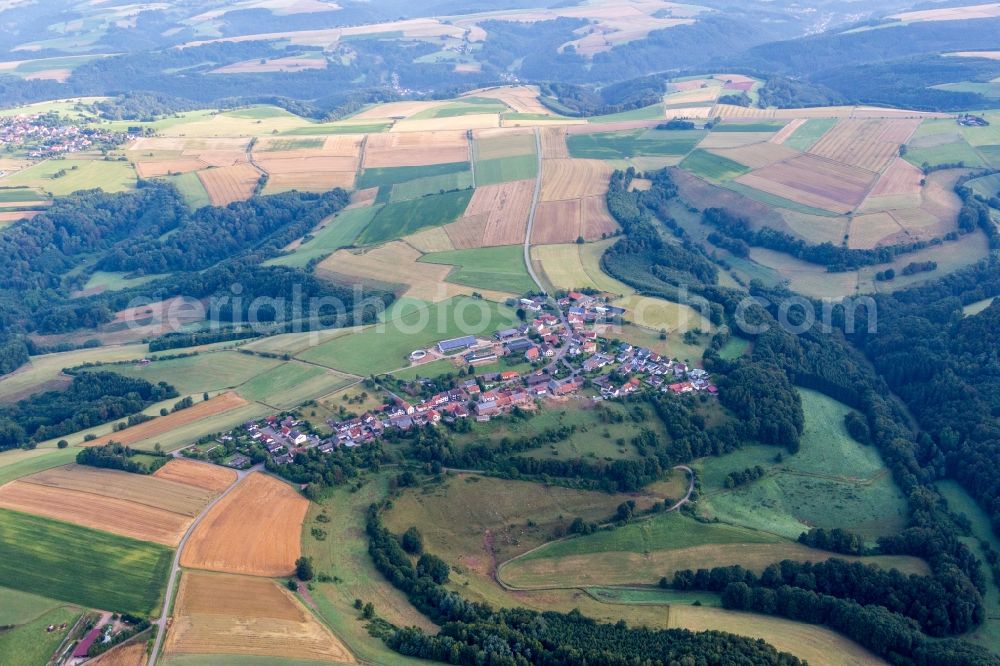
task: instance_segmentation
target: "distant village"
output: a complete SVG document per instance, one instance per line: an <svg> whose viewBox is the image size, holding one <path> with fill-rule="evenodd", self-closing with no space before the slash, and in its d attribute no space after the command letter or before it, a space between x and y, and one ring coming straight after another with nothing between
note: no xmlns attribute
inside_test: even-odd
<svg viewBox="0 0 1000 666"><path fill-rule="evenodd" d="M26 156L31 159L42 159L72 153L82 152L103 146L115 146L136 138L136 134L125 132L114 132L81 126L63 121L55 114L35 114L4 117L0 117L0 148L22 148L27 150Z"/></svg>
<svg viewBox="0 0 1000 666"><path fill-rule="evenodd" d="M718 393L709 373L648 349L600 337L594 326L621 318L627 312L586 294L571 292L557 301L558 315L546 310L543 299L521 299L519 306L531 320L515 328L499 330L490 339L467 336L441 341L431 349L414 351L410 359L461 358L472 370L455 378L449 387L421 395L419 400L400 396L386 389L389 399L378 409L340 420L330 419L325 422L332 433L324 437L308 432L307 424L292 417L273 416L249 423L218 441L222 445L236 437L264 448L273 462L280 465L292 462L295 454L313 448L326 453L338 447L355 447L377 440L390 430L402 430L470 419L483 423L516 410L535 411L550 401L577 399L595 402L622 397L645 389L678 395L701 392L711 395ZM531 372L510 371L475 373L476 366L494 363L503 357L512 365L531 364ZM240 452L225 463L243 469L253 462Z"/></svg>

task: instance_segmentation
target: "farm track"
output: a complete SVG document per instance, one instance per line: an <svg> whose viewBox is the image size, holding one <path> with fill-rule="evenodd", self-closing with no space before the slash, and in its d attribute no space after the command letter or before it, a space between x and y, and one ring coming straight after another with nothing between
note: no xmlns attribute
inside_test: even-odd
<svg viewBox="0 0 1000 666"><path fill-rule="evenodd" d="M541 591L546 590L578 589L586 593L585 588L573 586L568 587L559 585L532 587L522 587L514 586L504 581L501 576L504 567L533 553L552 544L574 538L573 536L558 539L544 543L500 564L493 573L494 581L505 590L511 592ZM676 511L689 501L695 485L695 473L691 468L685 465L676 465L673 469L683 470L689 476L689 485L686 495L664 511L655 515Z"/></svg>
<svg viewBox="0 0 1000 666"><path fill-rule="evenodd" d="M525 265L529 274L541 293L546 293L546 290L536 273L533 267L530 256L531 240L535 217L540 197L542 184L542 149L539 129L535 128L534 132L536 145L537 167L536 179L523 247Z"/></svg>
<svg viewBox="0 0 1000 666"><path fill-rule="evenodd" d="M155 666L166 632L175 588L180 576L180 557L188 540L202 520L214 506L236 489L245 478L254 472L263 470L262 463L246 470L238 470L236 480L223 492L203 508L201 512L192 522L178 544L171 565L161 616L152 623L157 629L154 643L146 666Z"/></svg>

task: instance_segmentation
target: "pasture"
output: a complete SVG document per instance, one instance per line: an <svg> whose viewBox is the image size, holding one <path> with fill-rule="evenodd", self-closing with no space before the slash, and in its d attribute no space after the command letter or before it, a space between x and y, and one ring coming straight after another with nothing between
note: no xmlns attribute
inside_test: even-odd
<svg viewBox="0 0 1000 666"><path fill-rule="evenodd" d="M276 367L256 377L240 387L239 392L245 397L280 410L295 407L309 400L324 396L346 386L353 380L349 377L324 368L295 361L291 361Z"/></svg>
<svg viewBox="0 0 1000 666"><path fill-rule="evenodd" d="M342 248L352 246L360 233L366 228L381 208L368 206L364 207L344 210L333 217L324 221L323 226L311 232L309 237L291 251L267 262L272 265L284 265L304 268L311 260L316 259Z"/></svg>
<svg viewBox="0 0 1000 666"><path fill-rule="evenodd" d="M335 487L323 498L310 506L302 536L302 554L312 558L315 572L338 578L337 582L313 582L312 596L321 617L347 645L357 658L371 663L395 665L424 663L392 652L380 641L373 641L362 623L357 621L358 611L353 608L354 599L359 598L373 602L379 616L399 626L417 626L429 633L437 632L437 627L411 605L403 593L394 587L376 570L363 536L367 506L387 496L390 473L374 475L358 491L344 486ZM310 534L312 526L327 531L327 537L320 541ZM331 519L326 523L317 520L322 514Z"/></svg>
<svg viewBox="0 0 1000 666"><path fill-rule="evenodd" d="M7 627L26 623L59 606L60 602L23 591L6 588L0 588L0 626Z"/></svg>
<svg viewBox="0 0 1000 666"><path fill-rule="evenodd" d="M172 554L167 547L12 511L0 510L0 585L87 607L150 615L161 601Z"/></svg>
<svg viewBox="0 0 1000 666"><path fill-rule="evenodd" d="M680 167L696 175L713 181L731 180L750 171L749 168L738 162L718 154L699 149L691 153L680 163Z"/></svg>
<svg viewBox="0 0 1000 666"><path fill-rule="evenodd" d="M422 256L421 262L450 265L456 267L448 276L448 281L472 287L507 292L518 295L532 291L536 289L524 265L522 246L506 246L432 253Z"/></svg>
<svg viewBox="0 0 1000 666"><path fill-rule="evenodd" d="M428 227L440 226L458 219L465 211L473 195L472 189L427 196L413 201L387 204L377 212L372 220L359 236L358 242L362 244L376 244L404 236Z"/></svg>
<svg viewBox="0 0 1000 666"><path fill-rule="evenodd" d="M388 372L408 365L408 356L413 350L429 347L441 340L472 334L488 337L495 331L510 326L516 319L512 310L496 303L464 297L460 297L433 304L391 320L333 340L299 354L299 358L344 372L363 376Z"/></svg>
<svg viewBox="0 0 1000 666"><path fill-rule="evenodd" d="M79 190L100 189L106 192L120 192L135 189L136 175L131 163L124 161L108 161L101 159L72 159L54 158L41 162L5 177L2 182L9 187L25 186L39 189L53 196L64 196Z"/></svg>
<svg viewBox="0 0 1000 666"><path fill-rule="evenodd" d="M261 473L253 473L242 481L239 486L212 508L193 532L181 556L181 566L191 568L268 577L287 576L294 570L295 561L300 555L300 532L309 502L285 482Z"/></svg>
<svg viewBox="0 0 1000 666"><path fill-rule="evenodd" d="M302 605L295 595L276 582L268 579L193 571L186 571L182 577L173 614L173 620L165 647L166 654L222 654L311 659L355 664L354 658L342 643Z"/></svg>
<svg viewBox="0 0 1000 666"><path fill-rule="evenodd" d="M0 632L0 663L18 666L31 666L37 664L48 664L69 630L81 615L80 608L68 606L60 606L43 613L38 617L19 626ZM67 625L67 630L48 631L48 627L54 625L58 627L64 624Z"/></svg>
<svg viewBox="0 0 1000 666"><path fill-rule="evenodd" d="M800 389L806 418L806 428L801 440L801 450L795 455L784 454L779 462L775 459L780 450L774 447L752 446L722 456L702 459L696 467L702 481L702 513L732 523L794 538L811 526L826 527L850 525L851 530L872 541L881 536L896 533L906 525L906 503L875 449L861 445L850 438L843 423L844 416L849 410L846 406L816 392ZM769 472L765 477L744 488L729 490L724 487L725 474L759 464Z"/></svg>
<svg viewBox="0 0 1000 666"><path fill-rule="evenodd" d="M666 130L647 129L617 132L607 132L587 134L571 133L566 139L570 156L575 158L613 160L622 160L640 156L677 156L686 155L706 136L706 132L695 130Z"/></svg>
<svg viewBox="0 0 1000 666"><path fill-rule="evenodd" d="M951 140L938 143L936 138L932 135L914 141L909 144L904 158L916 166L928 165L933 167L937 165L962 163L967 167L981 167L986 165L980 154L961 137L956 134Z"/></svg>

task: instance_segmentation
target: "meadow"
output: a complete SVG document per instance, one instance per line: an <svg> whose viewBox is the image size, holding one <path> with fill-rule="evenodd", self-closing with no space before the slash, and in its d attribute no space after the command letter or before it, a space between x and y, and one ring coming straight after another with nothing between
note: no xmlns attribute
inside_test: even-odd
<svg viewBox="0 0 1000 666"><path fill-rule="evenodd" d="M369 327L347 336L343 336L299 354L297 358L344 372L366 376L373 373L384 373L407 366L410 352L430 346L441 340L458 337L473 331L482 336L491 336L494 331L510 326L516 319L511 309L492 302L462 297L433 304L382 324Z"/></svg>
<svg viewBox="0 0 1000 666"><path fill-rule="evenodd" d="M872 541L879 536L898 533L906 524L906 503L875 449L858 443L847 434L843 419L849 408L817 392L800 389L806 420L800 451L793 456L774 447L750 446L723 456L703 458L694 466L702 481L703 498L699 510L704 514L727 522L793 538L811 526L830 527L850 525L852 530ZM768 471L765 477L743 488L728 490L724 484L726 474L760 464Z"/></svg>
<svg viewBox="0 0 1000 666"><path fill-rule="evenodd" d="M194 394L206 391L215 391L239 386L256 376L279 365L281 361L233 351L220 351L164 360L156 360L146 365L130 364L118 364L107 366L98 366L93 370L106 370L126 376L144 379L153 383L164 381L174 386L182 394Z"/></svg>
<svg viewBox="0 0 1000 666"><path fill-rule="evenodd" d="M522 246L506 246L430 253L423 256L419 261L431 263L451 265L456 267L448 277L448 281L473 287L507 292L518 295L533 291L537 288L528 274L524 264Z"/></svg>
<svg viewBox="0 0 1000 666"><path fill-rule="evenodd" d="M295 361L291 361L264 372L240 387L239 393L249 399L280 409L285 409L297 406L308 400L318 398L329 394L348 385L353 379L339 373L324 368Z"/></svg>
<svg viewBox="0 0 1000 666"><path fill-rule="evenodd" d="M440 226L458 219L465 211L473 195L472 188L464 190L426 196L413 201L392 203L386 205L378 211L372 220L359 236L358 242L362 244L377 244L407 235L428 227Z"/></svg>
<svg viewBox="0 0 1000 666"><path fill-rule="evenodd" d="M197 209L211 204L210 197L201 180L195 172L190 172L165 177L164 180L174 185L190 208Z"/></svg>
<svg viewBox="0 0 1000 666"><path fill-rule="evenodd" d="M162 546L12 511L0 510L0 585L88 607L148 615L153 613L161 599L173 551Z"/></svg>
<svg viewBox="0 0 1000 666"><path fill-rule="evenodd" d="M706 136L705 132L697 130L651 130L643 130L586 134L571 134L566 138L571 157L610 160L621 160L641 155L656 156L686 155Z"/></svg>
<svg viewBox="0 0 1000 666"><path fill-rule="evenodd" d="M617 240L610 239L593 243L579 244L558 244L535 246L531 248L531 257L533 262L554 289L576 289L589 287L613 294L625 296L634 292L632 288L604 273L600 266L601 255Z"/></svg>
<svg viewBox="0 0 1000 666"><path fill-rule="evenodd" d="M714 181L731 180L750 171L748 167L725 157L699 149L691 153L680 163L680 167L698 176Z"/></svg>
<svg viewBox="0 0 1000 666"><path fill-rule="evenodd" d="M49 663L69 630L81 615L81 609L70 606L61 606L52 609L32 620L11 629L0 632L0 663L25 666ZM67 631L48 631L48 627L53 625L57 627L63 624L67 624Z"/></svg>
<svg viewBox="0 0 1000 666"><path fill-rule="evenodd" d="M985 166L984 160L964 139L925 147L908 146L904 159L917 166L921 166L926 163L931 166L935 166L943 164L952 164L961 162L968 167L978 167Z"/></svg>
<svg viewBox="0 0 1000 666"><path fill-rule="evenodd" d="M12 626L26 623L61 605L61 603L57 601L26 592L7 588L0 588L0 626Z"/></svg>

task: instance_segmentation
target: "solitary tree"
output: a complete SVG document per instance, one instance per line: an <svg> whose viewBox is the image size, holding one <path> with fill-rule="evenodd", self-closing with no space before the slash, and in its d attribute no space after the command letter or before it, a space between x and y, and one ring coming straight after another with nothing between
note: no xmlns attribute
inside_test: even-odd
<svg viewBox="0 0 1000 666"><path fill-rule="evenodd" d="M296 576L303 581L310 581L314 576L311 558L303 556L296 560Z"/></svg>

